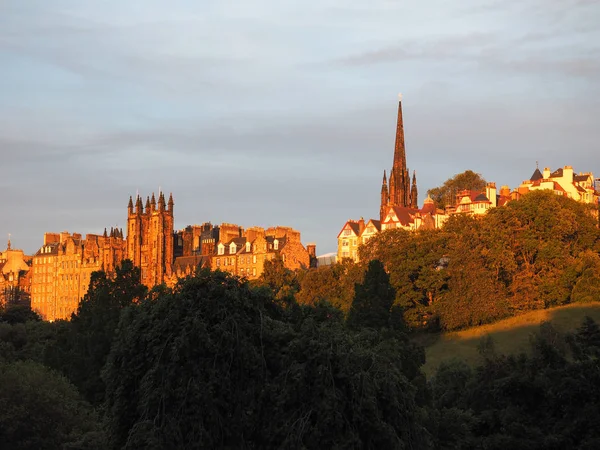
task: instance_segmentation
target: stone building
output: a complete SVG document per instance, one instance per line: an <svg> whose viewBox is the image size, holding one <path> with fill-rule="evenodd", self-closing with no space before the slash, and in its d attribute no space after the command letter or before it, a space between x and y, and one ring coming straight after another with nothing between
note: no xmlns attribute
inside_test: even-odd
<svg viewBox="0 0 600 450"><path fill-rule="evenodd" d="M169 196L168 205L161 191L157 202L153 192L152 197L148 197L144 208L141 197L137 196L134 209L133 199L130 197L128 207L127 232L127 258L131 260L135 266L141 268L141 280L143 284L150 288L168 281L173 276L174 244L174 221L173 210L174 204L172 195Z"/></svg>
<svg viewBox="0 0 600 450"><path fill-rule="evenodd" d="M39 249L33 257L31 281L31 308L47 320L69 319L72 313L76 312L80 299L84 296L88 289L92 272L102 270L110 275L125 257L126 248L122 230L112 229L109 234L105 229L104 235L87 234L83 240L81 234L64 232L60 233L44 233L44 245Z"/></svg>
<svg viewBox="0 0 600 450"><path fill-rule="evenodd" d="M7 248L5 251L0 252L0 307L3 307L10 303L20 303L29 304L30 300L31 280L30 267L32 259L31 256L26 256L22 250L18 249L13 249L9 238Z"/></svg>
<svg viewBox="0 0 600 450"><path fill-rule="evenodd" d="M287 269L294 270L309 267L311 262L309 250L302 245L300 232L289 227L278 226L266 229L259 227L250 227L244 231L241 227L233 226L227 224L232 232L237 228L241 231L239 236L234 233L225 233L223 224L221 228L221 235L216 249L216 253L211 256L210 266L212 270L220 270L251 279L256 279L262 275L265 262L280 257ZM316 252L313 244L310 251Z"/></svg>

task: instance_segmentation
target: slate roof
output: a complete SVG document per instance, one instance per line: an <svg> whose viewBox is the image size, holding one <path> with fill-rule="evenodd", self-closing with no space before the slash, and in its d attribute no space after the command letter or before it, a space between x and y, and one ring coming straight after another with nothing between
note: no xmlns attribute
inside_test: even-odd
<svg viewBox="0 0 600 450"><path fill-rule="evenodd" d="M539 169L540 168L536 168L531 177L530 176L530 181L536 181L538 180L543 179L543 175Z"/></svg>

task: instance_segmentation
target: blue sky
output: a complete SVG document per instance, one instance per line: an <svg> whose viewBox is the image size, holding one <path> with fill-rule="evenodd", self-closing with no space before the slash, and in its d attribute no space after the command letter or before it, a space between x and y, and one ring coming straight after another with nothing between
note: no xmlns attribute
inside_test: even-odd
<svg viewBox="0 0 600 450"><path fill-rule="evenodd" d="M44 231L101 232L106 227L125 225L128 197L139 191L144 197L161 188L175 196L175 227L207 221L238 223L243 226L289 225L301 230L304 242L316 242L318 254L335 250L337 233L348 218L377 217L382 172L392 164L398 91L402 91L408 166L417 171L421 204L428 190L467 168L481 173L487 180L515 187L539 165L554 168L568 164L600 176L600 2L595 0L371 1L340 0L268 1L157 1L5 0L0 3L0 187L5 194L0 212L0 234L12 233L13 245L32 253L41 245Z"/></svg>

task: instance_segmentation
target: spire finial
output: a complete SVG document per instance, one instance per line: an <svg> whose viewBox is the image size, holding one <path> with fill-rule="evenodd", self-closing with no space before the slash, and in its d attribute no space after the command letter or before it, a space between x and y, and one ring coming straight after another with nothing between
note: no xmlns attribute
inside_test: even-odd
<svg viewBox="0 0 600 450"><path fill-rule="evenodd" d="M539 169L539 163L536 159L536 169Z"/></svg>
<svg viewBox="0 0 600 450"><path fill-rule="evenodd" d="M8 239L7 250L10 250L11 248L11 233L8 233Z"/></svg>
<svg viewBox="0 0 600 450"><path fill-rule="evenodd" d="M402 93L398 93L398 100L401 101L402 101Z"/></svg>

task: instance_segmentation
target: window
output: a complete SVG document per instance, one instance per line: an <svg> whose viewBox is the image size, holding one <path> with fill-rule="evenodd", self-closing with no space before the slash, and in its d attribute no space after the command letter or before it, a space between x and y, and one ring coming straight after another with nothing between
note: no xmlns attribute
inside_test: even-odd
<svg viewBox="0 0 600 450"><path fill-rule="evenodd" d="M276 238L273 243L274 245L274 249L277 250L278 250L278 246L279 242Z"/></svg>
<svg viewBox="0 0 600 450"><path fill-rule="evenodd" d="M220 258L217 258L216 261L216 266L219 267L220 265Z"/></svg>
<svg viewBox="0 0 600 450"><path fill-rule="evenodd" d="M253 255L253 263L256 263L257 258L256 255Z"/></svg>
<svg viewBox="0 0 600 450"><path fill-rule="evenodd" d="M256 268L253 268L252 272L253 276L256 276Z"/></svg>

